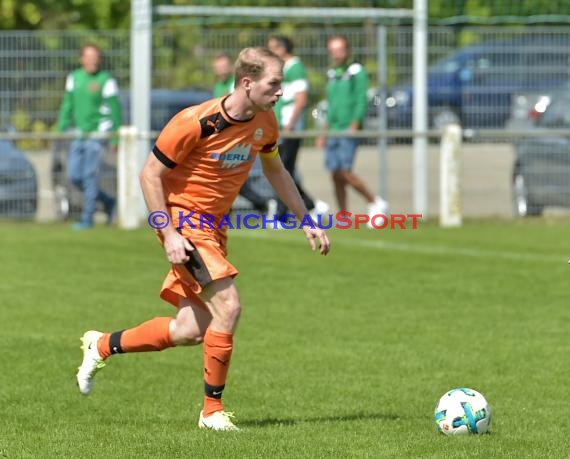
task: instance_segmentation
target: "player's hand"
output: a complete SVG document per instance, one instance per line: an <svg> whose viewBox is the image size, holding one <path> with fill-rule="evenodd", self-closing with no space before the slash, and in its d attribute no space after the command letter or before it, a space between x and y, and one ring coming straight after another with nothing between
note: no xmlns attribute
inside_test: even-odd
<svg viewBox="0 0 570 459"><path fill-rule="evenodd" d="M185 264L189 259L187 252L194 250L190 243L181 235L177 231L173 231L164 237L164 248L168 261L172 264Z"/></svg>
<svg viewBox="0 0 570 459"><path fill-rule="evenodd" d="M316 227L307 226L303 226L302 228L313 251L317 250L317 244L316 240L320 241L319 242L319 247L321 255L327 255L330 249L330 242L324 230L320 228Z"/></svg>
<svg viewBox="0 0 570 459"><path fill-rule="evenodd" d="M315 144L316 148L323 149L325 148L326 142L326 137L324 136L320 136L315 139Z"/></svg>

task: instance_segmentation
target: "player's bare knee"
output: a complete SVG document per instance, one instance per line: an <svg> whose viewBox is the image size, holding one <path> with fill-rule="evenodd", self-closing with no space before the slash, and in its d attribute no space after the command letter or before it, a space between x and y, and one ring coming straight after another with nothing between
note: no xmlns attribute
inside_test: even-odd
<svg viewBox="0 0 570 459"><path fill-rule="evenodd" d="M239 301L232 301L224 304L219 310L222 319L233 324L237 323L238 320L241 313L241 306Z"/></svg>
<svg viewBox="0 0 570 459"><path fill-rule="evenodd" d="M229 302L217 306L214 320L217 325L227 330L231 330L235 329L241 313L241 306L239 302Z"/></svg>
<svg viewBox="0 0 570 459"><path fill-rule="evenodd" d="M194 324L188 324L184 322L177 322L175 326L171 331L171 338L174 343L178 346L188 346L195 345L199 344L203 342L203 332Z"/></svg>
<svg viewBox="0 0 570 459"><path fill-rule="evenodd" d="M229 306L228 311L228 315L232 320L236 324L241 314L241 310L242 310L240 302L236 302Z"/></svg>

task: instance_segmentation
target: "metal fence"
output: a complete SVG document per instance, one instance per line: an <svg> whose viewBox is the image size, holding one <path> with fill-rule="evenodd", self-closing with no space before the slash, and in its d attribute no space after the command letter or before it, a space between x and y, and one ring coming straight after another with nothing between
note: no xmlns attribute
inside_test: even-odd
<svg viewBox="0 0 570 459"><path fill-rule="evenodd" d="M546 28L457 28L435 27L429 30L428 61L432 67L429 72L431 121L445 109L455 113L465 127L503 128L511 115L512 94L550 89L567 80L570 61L570 27ZM0 126L12 125L20 131L40 132L51 128L55 122L67 73L78 65L79 47L86 42L95 42L103 48L105 55L105 67L112 71L124 93L123 97L128 98L130 68L128 31L61 32L0 32ZM174 24L158 24L153 31L152 88L176 89L189 88L210 90L214 83L211 67L212 58L222 50L235 56L244 46L263 45L275 30L241 29L222 29L209 26ZM373 25L357 28L340 29L325 25L320 28L302 28L291 31L295 41L295 53L302 57L308 69L311 86L311 102L313 107L323 98L327 66L326 37L334 33L343 33L350 40L354 57L364 64L370 76L371 88L377 88L378 28ZM393 127L408 128L409 105L406 100L412 75L412 31L410 27L387 26L387 76L389 115ZM125 122L129 115L125 110Z"/></svg>
<svg viewBox="0 0 570 459"><path fill-rule="evenodd" d="M483 178L496 172L481 150L478 163L475 147L473 160L481 178L481 191L463 190L491 197L498 190L508 190L508 205L487 215L507 215L515 202L520 214L538 214L551 205L570 207L570 180L567 173L570 144L567 135L543 133L550 128L570 128L570 116L551 114L565 111L560 102L567 81L570 61L570 27L432 27L429 31L428 57L429 117L431 127L437 129L449 122L460 122L467 135L468 144L496 150L496 156L508 151L499 188L495 188ZM371 80L370 101L366 124L367 129L378 130L381 104L385 109L389 133L401 132L397 139L389 140L388 156L410 154L411 123L412 27L387 26L386 60L388 64L385 98L380 97L378 66L378 27L369 24L356 28L339 28L333 25L277 30L160 22L153 29L152 110L156 117L153 127L157 129L179 106L168 101L169 90L183 90L175 95L178 104L193 92L201 95L210 90L214 82L211 67L212 58L222 50L235 55L245 46L264 45L269 35L278 32L294 37L296 54L302 57L308 69L311 88L309 118L309 128L318 129L318 119L322 114L327 60L326 37L336 32L348 36L354 57L365 65ZM128 124L128 96L130 67L128 31L55 31L51 32L0 32L0 125L5 132L9 129L37 134L14 142L2 141L0 147L0 216L18 216L20 206L27 208L20 215L33 216L33 187L17 188L34 174L21 162L21 172L10 167L18 151L32 159L34 173L38 177L54 176L49 181L36 179L37 201L52 199L55 194L53 183L66 183L57 164L65 162L65 147L40 136L54 127L67 73L78 65L79 47L86 42L95 42L104 49L106 68L112 71L122 91L124 122ZM398 184L389 188L390 200L398 206L405 207L408 191ZM300 170L307 182L318 180L329 182L323 168L316 177ZM378 166L374 157L372 185L378 185ZM387 161L387 181L398 175ZM363 148L363 154L375 155L375 148ZM304 149L311 149L311 139L306 139ZM378 136L376 131L368 144L373 144ZM437 181L437 170L429 179ZM473 215L486 215L482 209Z"/></svg>

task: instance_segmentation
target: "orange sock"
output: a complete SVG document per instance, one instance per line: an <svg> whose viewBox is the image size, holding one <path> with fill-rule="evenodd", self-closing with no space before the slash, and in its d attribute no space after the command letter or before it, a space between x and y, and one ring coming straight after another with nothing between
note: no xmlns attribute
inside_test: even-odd
<svg viewBox="0 0 570 459"><path fill-rule="evenodd" d="M222 411L223 407L221 399L227 376L233 347L233 333L214 331L208 328L204 337L204 370L205 392L203 415L206 417L217 411Z"/></svg>
<svg viewBox="0 0 570 459"><path fill-rule="evenodd" d="M111 333L106 333L98 340L97 347L99 354L104 360L113 354L135 352L159 351L174 346L170 338L169 325L173 319L169 317L156 317L137 326L129 329Z"/></svg>

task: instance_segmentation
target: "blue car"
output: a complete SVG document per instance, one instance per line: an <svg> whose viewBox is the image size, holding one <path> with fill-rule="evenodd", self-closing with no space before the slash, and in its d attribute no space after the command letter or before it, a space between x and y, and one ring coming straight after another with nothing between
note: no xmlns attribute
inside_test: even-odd
<svg viewBox="0 0 570 459"><path fill-rule="evenodd" d="M503 128L510 115L513 95L525 91L551 88L557 86L567 79L570 60L570 36L548 36L522 35L515 39L489 42L468 46L458 50L431 67L428 74L428 106L430 127L437 129L449 123L460 123L465 128ZM406 129L412 126L413 89L410 83L391 88L386 101L389 127ZM374 97L373 102L378 103L378 99Z"/></svg>
<svg viewBox="0 0 570 459"><path fill-rule="evenodd" d="M37 210L37 194L38 188L36 171L33 166L23 153L15 146L13 142L6 140L0 140L0 217L21 219L22 218L34 218Z"/></svg>
<svg viewBox="0 0 570 459"><path fill-rule="evenodd" d="M169 120L178 112L187 107L197 105L204 102L212 97L212 92L199 89L182 89L178 90L162 89L157 89L151 90L151 101L150 126L152 131L160 131ZM120 96L123 115L123 120L130 120L130 92L122 92Z"/></svg>

